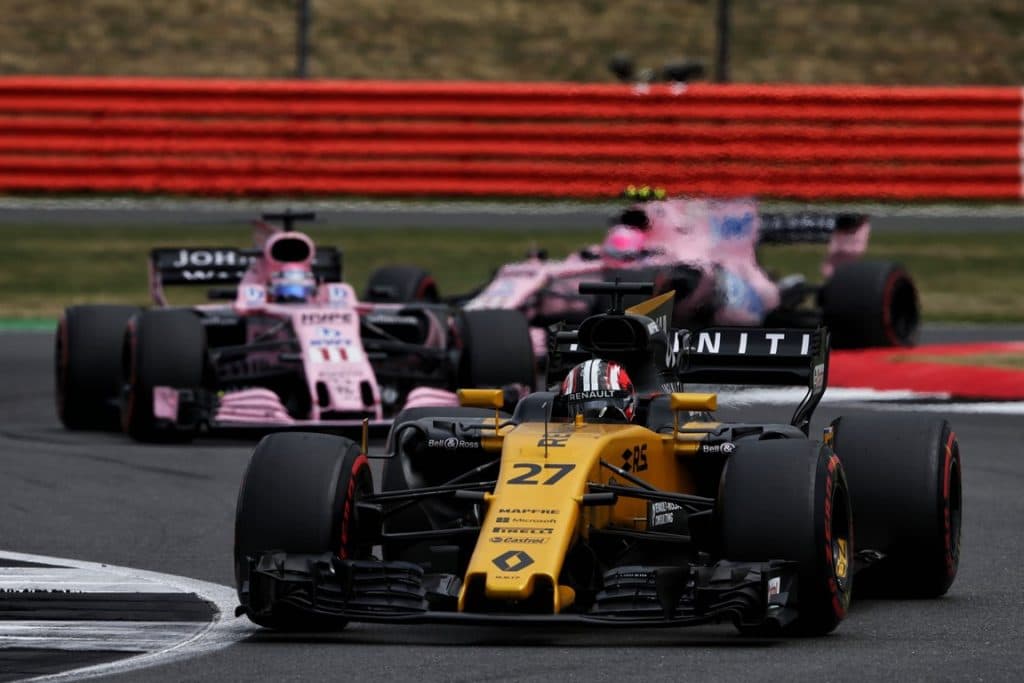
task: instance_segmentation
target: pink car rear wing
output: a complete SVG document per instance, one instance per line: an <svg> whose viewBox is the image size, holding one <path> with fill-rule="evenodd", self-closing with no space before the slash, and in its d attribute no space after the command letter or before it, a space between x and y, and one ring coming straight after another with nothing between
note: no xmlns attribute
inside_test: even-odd
<svg viewBox="0 0 1024 683"><path fill-rule="evenodd" d="M155 248L150 252L149 265L150 291L155 304L162 306L168 304L162 288L166 285L234 286L240 283L252 261L262 258L262 250L250 248L218 247L177 247L173 248ZM320 282L337 282L341 281L342 252L334 247L317 247L312 265L314 276Z"/></svg>

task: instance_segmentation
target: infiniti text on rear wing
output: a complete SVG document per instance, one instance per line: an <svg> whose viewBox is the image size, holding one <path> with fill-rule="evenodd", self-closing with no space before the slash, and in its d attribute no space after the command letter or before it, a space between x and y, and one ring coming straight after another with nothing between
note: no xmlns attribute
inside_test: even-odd
<svg viewBox="0 0 1024 683"><path fill-rule="evenodd" d="M825 392L827 384L829 349L829 335L827 329L769 328L727 328L723 327L690 331L678 330L673 341L673 349L676 353L676 374L685 383L791 386L806 386L808 391L793 417L792 423L807 431L811 414Z"/></svg>

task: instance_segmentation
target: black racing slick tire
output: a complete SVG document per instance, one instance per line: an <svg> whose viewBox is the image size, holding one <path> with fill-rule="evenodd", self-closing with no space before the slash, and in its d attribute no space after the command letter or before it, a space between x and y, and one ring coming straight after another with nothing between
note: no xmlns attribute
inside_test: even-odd
<svg viewBox="0 0 1024 683"><path fill-rule="evenodd" d="M58 323L55 340L55 392L58 417L66 428L71 430L102 429L118 430L119 426L118 400L120 392L121 343L127 323L140 309L133 306L109 305L80 305L67 308Z"/></svg>
<svg viewBox="0 0 1024 683"><path fill-rule="evenodd" d="M882 415L840 417L832 423L833 448L843 463L849 481L857 530L857 541L867 567L858 574L858 595L906 598L934 598L946 593L956 577L960 556L963 506L962 495L962 465L958 441L948 422L941 417L909 414Z"/></svg>
<svg viewBox="0 0 1024 683"><path fill-rule="evenodd" d="M343 559L369 559L372 548L357 537L358 511L355 503L374 492L368 459L358 444L346 438L324 434L292 432L270 434L261 440L254 451L242 481L236 508L234 553L236 584L241 602L245 606L250 558L267 551L300 554L332 553ZM283 630L342 629L346 622L335 619L321 619L285 605L273 605L269 615L248 615L259 626Z"/></svg>
<svg viewBox="0 0 1024 683"><path fill-rule="evenodd" d="M530 389L535 386L537 378L537 366L527 321L521 312L514 310L471 310L462 312L459 317L459 335L461 339L462 349L459 373L459 386L465 388L498 388L513 384L519 384Z"/></svg>
<svg viewBox="0 0 1024 683"><path fill-rule="evenodd" d="M735 561L791 560L798 563L797 618L784 627L783 634L817 636L829 633L845 618L850 602L852 586L853 530L849 492L841 463L829 448L819 443L798 439L739 442L723 471L717 511L724 558ZM760 628L740 628L743 632L762 633Z"/></svg>
<svg viewBox="0 0 1024 683"><path fill-rule="evenodd" d="M374 270L369 278L364 300L370 302L400 303L417 302L439 302L439 292L435 279L429 272L419 267L399 265L382 267Z"/></svg>
<svg viewBox="0 0 1024 683"><path fill-rule="evenodd" d="M122 430L138 441L157 442L186 441L194 435L194 428L184 428L157 418L154 412L154 388L160 386L196 390L202 386L207 345L205 331L197 315L186 309L157 310L144 311L130 320L125 332L122 356L122 372L124 391L121 409Z"/></svg>
<svg viewBox="0 0 1024 683"><path fill-rule="evenodd" d="M902 265L877 261L857 261L838 265L833 275L822 288L820 298L824 322L831 332L832 345L837 348L855 348L885 346L912 346L916 342L919 325L920 312L916 288L910 275Z"/></svg>

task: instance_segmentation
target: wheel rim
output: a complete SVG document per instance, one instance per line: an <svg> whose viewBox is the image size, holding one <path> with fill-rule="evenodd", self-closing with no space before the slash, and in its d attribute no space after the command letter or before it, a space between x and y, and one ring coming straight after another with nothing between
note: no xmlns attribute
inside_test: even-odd
<svg viewBox="0 0 1024 683"><path fill-rule="evenodd" d="M845 538L840 538L833 541L832 548L832 559L838 587L841 591L845 591L848 582L849 570L849 544Z"/></svg>
<svg viewBox="0 0 1024 683"><path fill-rule="evenodd" d="M850 502L844 476L839 475L834 480L831 498L831 524L829 545L835 611L840 615L844 614L849 605L852 581L852 517L850 513Z"/></svg>

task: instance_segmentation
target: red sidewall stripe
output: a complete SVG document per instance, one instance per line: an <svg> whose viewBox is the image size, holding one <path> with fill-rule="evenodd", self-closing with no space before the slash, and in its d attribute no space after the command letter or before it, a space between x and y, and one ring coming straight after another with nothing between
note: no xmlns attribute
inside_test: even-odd
<svg viewBox="0 0 1024 683"><path fill-rule="evenodd" d="M340 559L348 559L349 547L350 540L349 527L353 510L355 494L359 476L363 468L368 467L368 457L364 454L360 454L353 462L352 468L349 474L349 480L342 508L342 515L340 532L341 540L338 555Z"/></svg>
<svg viewBox="0 0 1024 683"><path fill-rule="evenodd" d="M953 578L957 572L959 555L959 537L954 544L951 514L951 501L950 497L951 491L952 467L954 445L957 445L955 433L951 430L945 446L943 465L942 496L944 532L944 554L947 577ZM959 451L957 447L957 464L959 465ZM956 532L959 536L959 527Z"/></svg>

